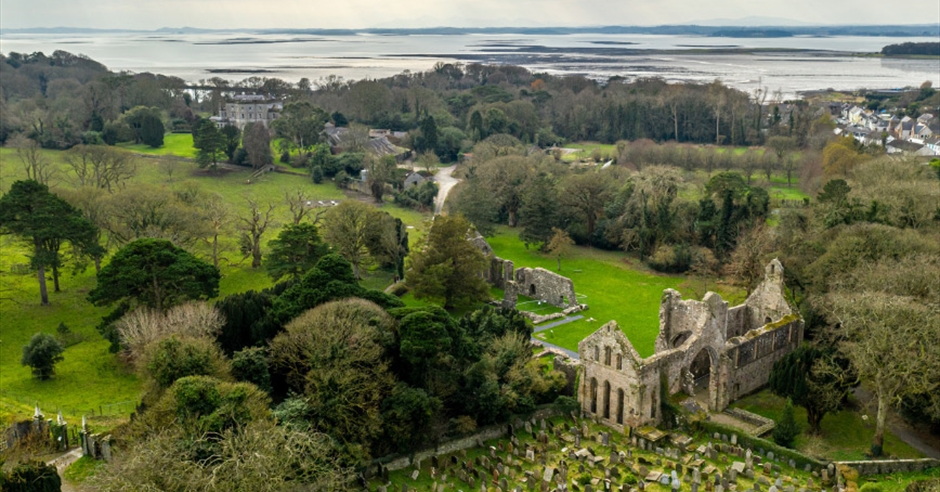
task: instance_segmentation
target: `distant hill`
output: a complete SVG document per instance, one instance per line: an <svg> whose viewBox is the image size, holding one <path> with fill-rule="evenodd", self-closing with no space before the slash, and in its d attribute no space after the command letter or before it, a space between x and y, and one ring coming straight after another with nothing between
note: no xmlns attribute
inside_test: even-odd
<svg viewBox="0 0 940 492"><path fill-rule="evenodd" d="M754 28L746 28L742 29L724 29L716 31L709 35L713 37L751 38L773 38L792 37L793 33L789 31L780 29Z"/></svg>
<svg viewBox="0 0 940 492"><path fill-rule="evenodd" d="M882 49L881 53L886 56L915 55L937 56L940 57L940 42L929 42L921 43L905 42L907 43L894 44L886 46Z"/></svg>
<svg viewBox="0 0 940 492"><path fill-rule="evenodd" d="M309 28L272 29L204 29L191 27L165 28L149 31L108 29L75 28L71 27L0 29L0 33L12 34L19 33L65 34L70 33L85 34L111 32L196 33L219 32L232 32L266 34L353 35L362 33L386 35L451 35L474 34L525 34L529 35L550 34L632 34L691 35L753 38L758 37L811 36L878 36L901 37L940 37L940 24L906 25L834 25L830 26L762 25L743 26L739 25L727 25L723 26L683 24L681 25L639 26L528 27L461 27L403 28L333 29ZM756 22L763 18L754 18Z"/></svg>

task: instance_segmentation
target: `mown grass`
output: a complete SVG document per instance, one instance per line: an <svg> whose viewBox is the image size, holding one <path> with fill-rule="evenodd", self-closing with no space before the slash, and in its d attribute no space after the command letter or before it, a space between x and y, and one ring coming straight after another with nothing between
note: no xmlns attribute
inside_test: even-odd
<svg viewBox="0 0 940 492"><path fill-rule="evenodd" d="M683 285L687 277L656 274L649 271L633 258L623 253L576 246L568 258L562 258L560 274L572 278L579 302L589 305L589 310L583 313L584 319L561 325L543 335L548 342L572 350L577 350L577 344L585 337L595 331L608 321L615 320L640 354L645 357L652 355L659 328L659 308L663 290L668 288L677 289L685 295L695 295L695 290ZM524 243L518 239L518 231L502 227L495 236L487 239L497 256L514 262L515 267L538 267L557 272L557 263L554 257L540 253L534 248L526 249ZM737 290L719 288L718 292L724 294L736 294Z"/></svg>
<svg viewBox="0 0 940 492"><path fill-rule="evenodd" d="M91 306L84 298L95 282L93 268L73 275L64 272L61 279L62 292L55 294L49 281L50 306L41 306L35 274L21 275L10 273L10 266L15 263L26 263L25 249L10 236L5 236L0 243L0 288L2 292L0 303L0 399L10 403L0 408L0 412L17 412L3 417L21 419L29 416L19 412L36 404L46 415L53 416L58 409L73 423L80 421L82 415L99 417L104 412L106 421L123 418L133 412L139 399L140 385L135 375L124 368L115 355L108 352L108 344L94 328L108 309ZM66 348L63 361L56 365L54 378L41 382L32 377L30 368L21 365L22 348L36 332L44 332L55 335L60 322L66 324L71 331L85 340Z"/></svg>
<svg viewBox="0 0 940 492"><path fill-rule="evenodd" d="M172 155L193 158L196 154L196 150L193 146L193 138L191 133L172 133L164 135L164 143L161 147L155 148L145 144L137 144L121 143L116 146L123 148L135 153L154 155Z"/></svg>
<svg viewBox="0 0 940 492"><path fill-rule="evenodd" d="M796 448L805 454L831 460L861 460L868 459L865 454L870 448L875 426L874 415L869 415L867 419L863 418L863 414L851 409L846 409L834 414L827 414L821 422L822 436L812 436L807 434L806 412L802 407L794 406L797 423L805 430L796 439ZM776 420L781 417L786 400L773 394L768 390L763 390L735 402L732 406L739 408ZM902 458L921 458L922 454L892 434L886 430L884 449L885 454Z"/></svg>

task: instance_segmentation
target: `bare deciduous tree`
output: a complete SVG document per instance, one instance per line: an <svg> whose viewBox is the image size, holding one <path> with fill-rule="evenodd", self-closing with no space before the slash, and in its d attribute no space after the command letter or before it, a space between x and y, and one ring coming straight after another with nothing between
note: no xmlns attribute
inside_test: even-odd
<svg viewBox="0 0 940 492"><path fill-rule="evenodd" d="M26 175L27 179L33 180L43 184L49 185L52 180L59 172L58 167L49 159L44 155L40 146L37 142L22 135L18 135L11 140L9 145L15 149L15 154L20 161Z"/></svg>
<svg viewBox="0 0 940 492"><path fill-rule="evenodd" d="M65 160L72 169L80 186L89 186L106 190L111 193L113 187L122 187L126 181L136 175L136 163L130 154L102 145L77 145L65 153Z"/></svg>
<svg viewBox="0 0 940 492"><path fill-rule="evenodd" d="M230 222L230 212L228 206L220 195L216 194L212 194L205 197L202 204L202 213L206 228L210 237L206 237L206 242L212 245L212 256L213 264L217 269L219 266L219 237L226 229Z"/></svg>
<svg viewBox="0 0 940 492"><path fill-rule="evenodd" d="M239 217L241 234L241 243L242 251L246 258L251 255L252 261L252 268L260 268L262 257L261 248L261 240L268 227L273 226L273 212L275 208L275 204L269 204L266 211L262 213L259 203L253 199L248 199L249 209L249 213L245 216Z"/></svg>
<svg viewBox="0 0 940 492"><path fill-rule="evenodd" d="M192 302L173 307L164 314L158 310L142 307L128 313L116 322L115 326L120 337L121 343L125 350L132 359L138 358L149 344L173 334L199 338L203 337L208 338L214 337L219 331L224 323L223 317L216 308L204 302Z"/></svg>
<svg viewBox="0 0 940 492"><path fill-rule="evenodd" d="M318 224L328 208L322 208L314 207L315 199L299 188L292 191L285 191L284 196L285 202L288 206L292 217L292 221L295 225L301 223L306 217L310 216L314 225Z"/></svg>

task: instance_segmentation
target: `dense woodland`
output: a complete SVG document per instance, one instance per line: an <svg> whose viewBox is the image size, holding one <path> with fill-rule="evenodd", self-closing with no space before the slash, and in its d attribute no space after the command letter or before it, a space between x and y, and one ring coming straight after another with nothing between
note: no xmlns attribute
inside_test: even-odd
<svg viewBox="0 0 940 492"><path fill-rule="evenodd" d="M563 375L532 356L532 325L519 312L483 306L490 293L477 274L486 259L467 239L475 232L514 231L529 247L559 254L572 245L624 251L659 272L756 285L768 260L777 256L786 267L787 294L806 319L811 353L774 371L806 377L804 385L773 384L773 390L812 410L811 427L843 404L847 389L864 383L878 402L873 454L880 454L887 410L896 404L912 421L940 423L940 289L940 164L886 157L849 139L834 138L828 113L807 103L769 104L771 93L744 94L716 83L703 85L543 76L514 66L440 65L430 71L351 83L336 79L291 84L275 79L250 78L237 84L214 78L191 87L179 79L148 74L114 74L88 58L57 52L51 56L11 54L0 59L0 139L14 148L27 176L0 197L0 229L24 239L43 290L48 268L56 290L64 265L95 265L98 283L86 300L111 310L98 329L146 385L141 416L114 432L123 456L95 479L103 491L147 486L162 490L208 487L284 490L303 482L315 490L341 490L369 460L410 451L550 403L571 409ZM343 181L365 167L370 171L369 191L378 202L397 179L394 160L368 157L362 150L362 130L367 127L409 131L401 146L416 149L421 163L458 160L461 182L448 199L449 215L437 217L419 248L409 249L406 226L385 212L353 199L314 216L302 193L286 196L294 222L272 234L271 204L249 202L249 212L235 218L221 198L193 186L167 187L129 181L135 169L113 143L135 141L158 147L166 131L192 132L200 166L241 160L257 167L272 162L271 138L291 166L309 168L311 179ZM235 91L254 91L285 99L284 111L269 133L226 134L203 122ZM273 288L218 297L218 242L224 224L236 223L242 253L278 283ZM585 163L567 162L555 144L588 139L615 145ZM364 288L358 279L366 267L385 268L404 280L386 292ZM40 148L62 150L73 186L57 187ZM809 199L774 200L765 188L772 178L803 188ZM320 133L327 122L352 128L340 149L329 147ZM428 205L432 189L395 197ZM407 292L428 305L406 307L401 296Z"/></svg>

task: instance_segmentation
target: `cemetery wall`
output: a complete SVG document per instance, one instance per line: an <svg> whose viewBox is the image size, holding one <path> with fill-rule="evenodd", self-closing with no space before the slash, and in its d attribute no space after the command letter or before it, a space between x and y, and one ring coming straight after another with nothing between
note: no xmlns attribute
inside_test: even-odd
<svg viewBox="0 0 940 492"><path fill-rule="evenodd" d="M940 460L928 458L922 459L903 459L885 460L851 461L835 462L836 465L844 465L858 471L859 476L913 472L921 472L931 468L940 467Z"/></svg>
<svg viewBox="0 0 940 492"><path fill-rule="evenodd" d="M396 471L413 465L417 465L433 456L443 455L477 447L484 441L505 437L509 434L509 424L498 424L480 429L472 435L450 440L439 444L435 447L426 449L416 452L412 455L398 457L386 462L374 461L369 467L369 475L377 475L381 465L389 471ZM562 412L554 406L545 406L536 410L529 418L534 420L547 419L560 415Z"/></svg>

